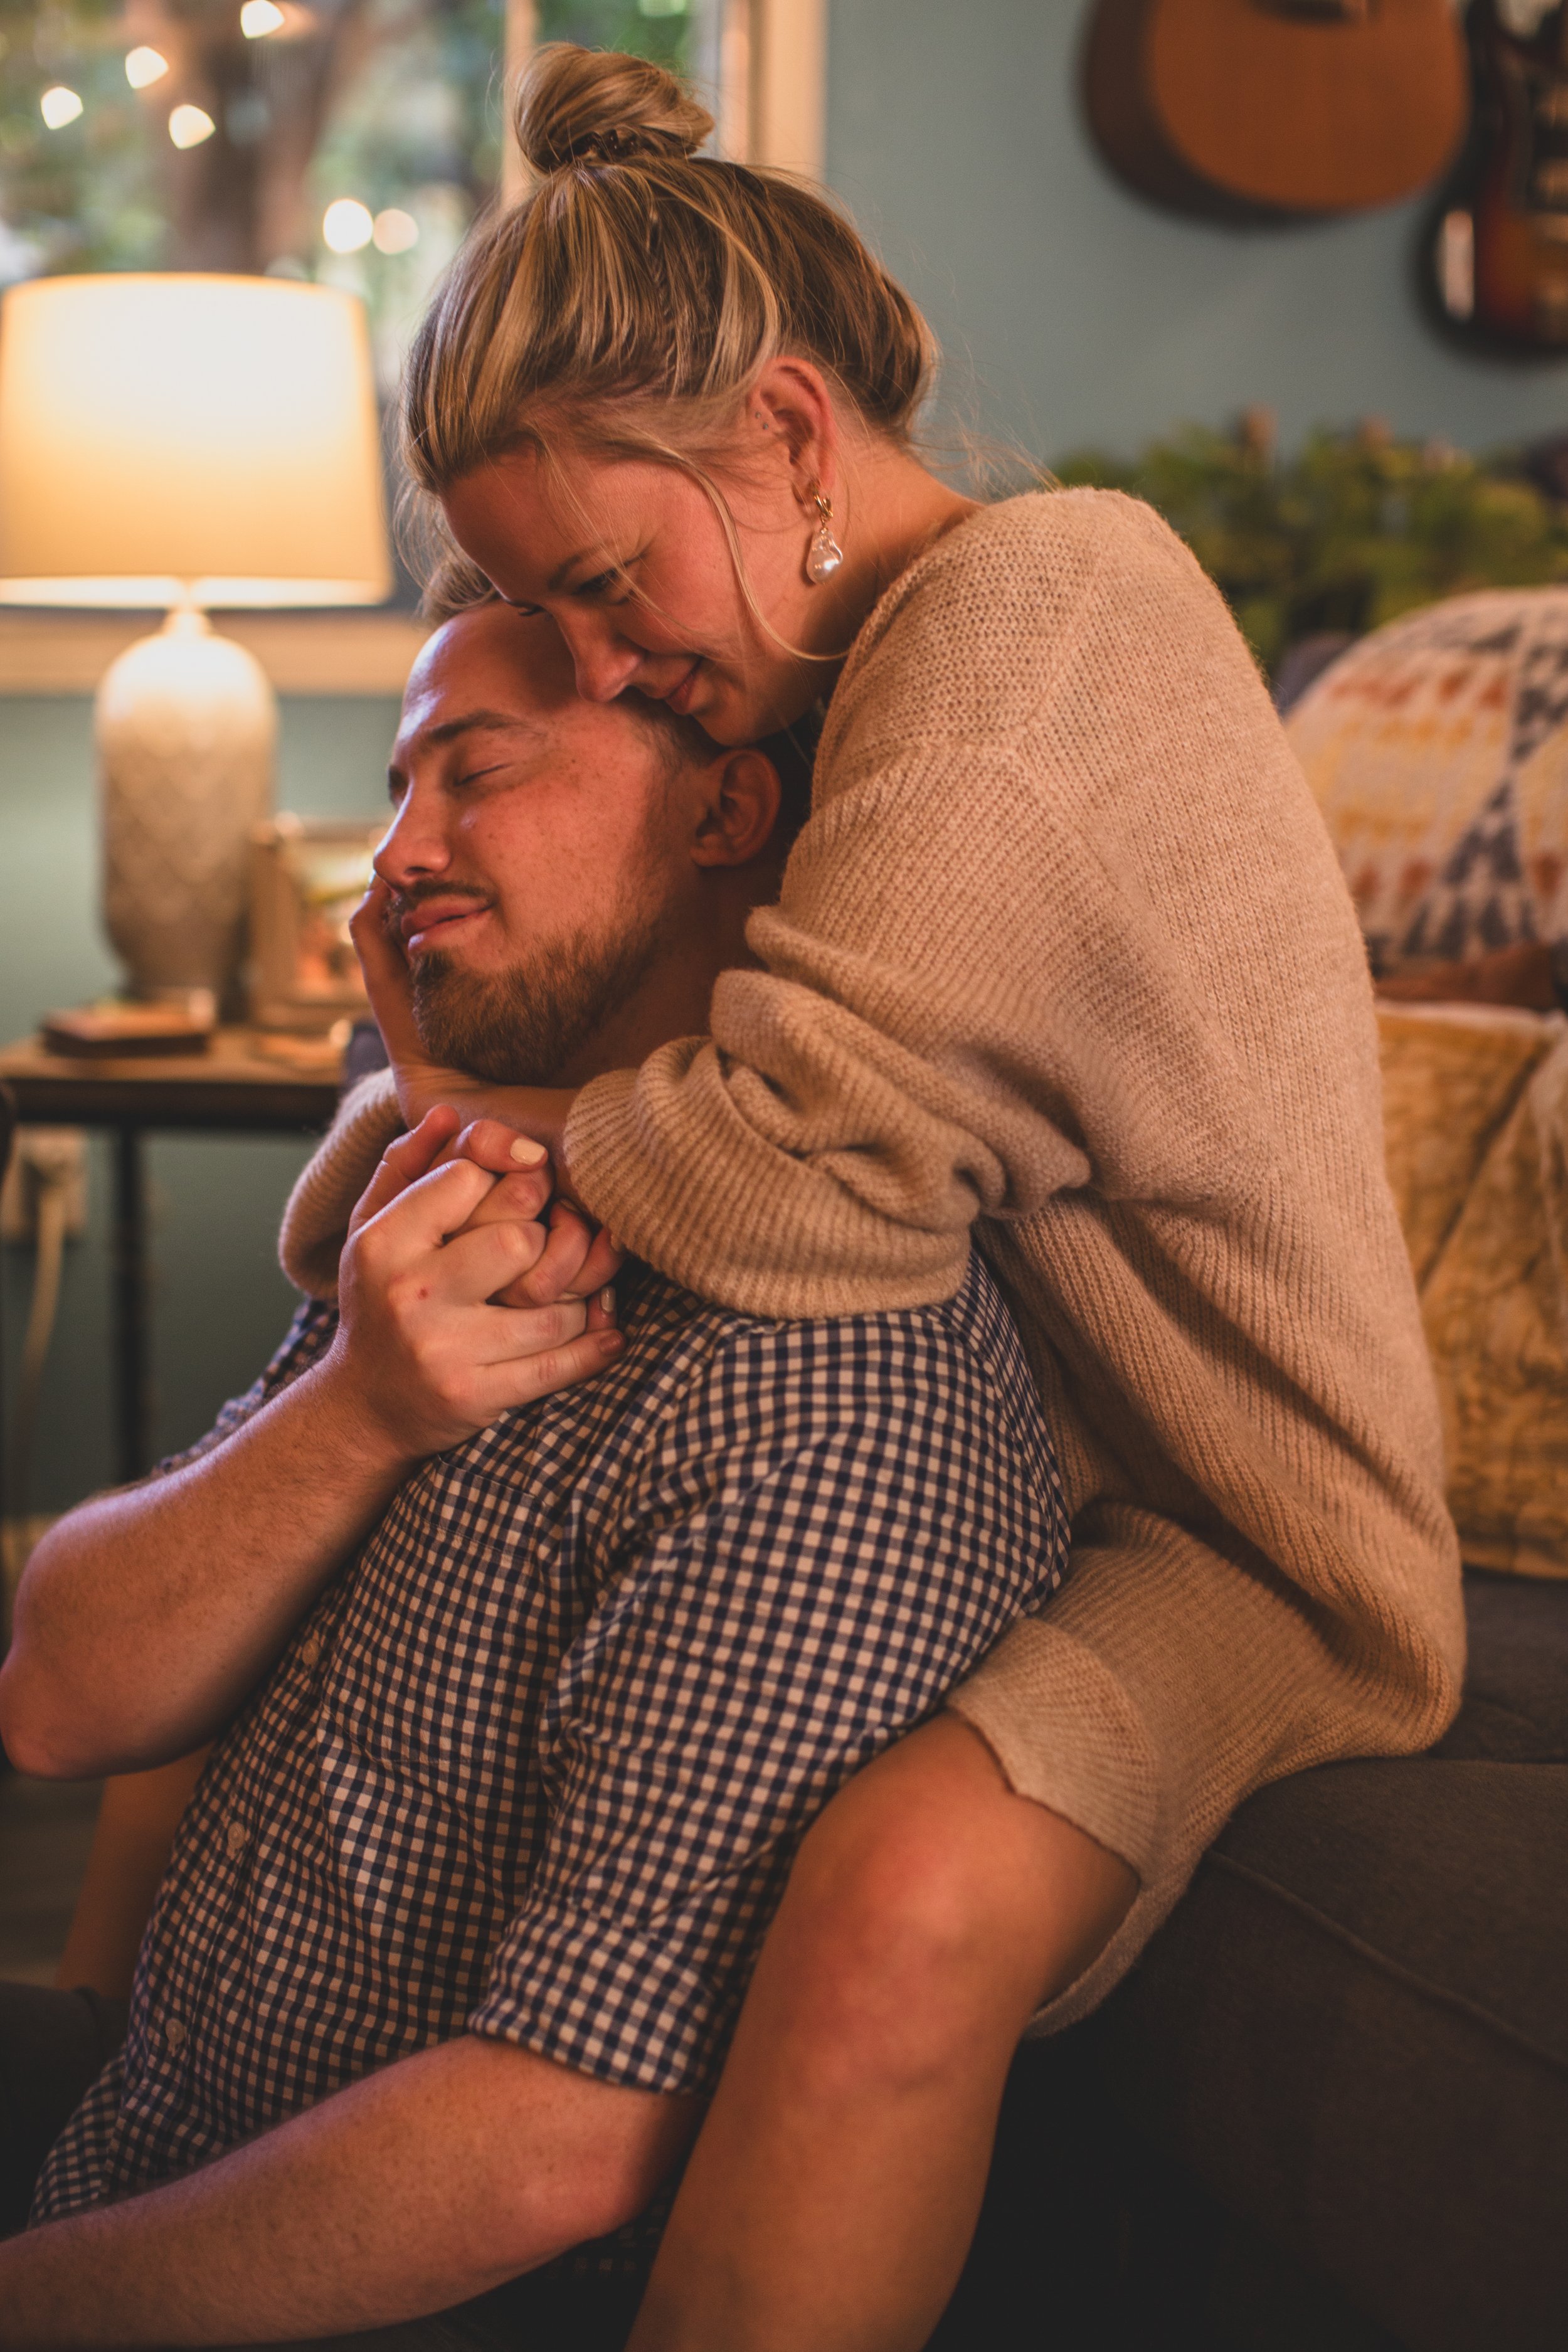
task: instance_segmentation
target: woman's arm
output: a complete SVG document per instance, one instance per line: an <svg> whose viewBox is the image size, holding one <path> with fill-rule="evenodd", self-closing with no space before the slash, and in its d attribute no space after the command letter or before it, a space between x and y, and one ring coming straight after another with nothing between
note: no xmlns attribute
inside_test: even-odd
<svg viewBox="0 0 1568 2352"><path fill-rule="evenodd" d="M633 2352L917 2352L951 2294L973 2232L1007 2068L1028 2017L1079 1976L1115 1929L1136 1888L1129 1868L1058 1816L1013 1794L982 1740L951 1714L923 1727L858 1774L834 1800L806 1837L754 1976L716 2096L688 2168L632 2340Z"/></svg>

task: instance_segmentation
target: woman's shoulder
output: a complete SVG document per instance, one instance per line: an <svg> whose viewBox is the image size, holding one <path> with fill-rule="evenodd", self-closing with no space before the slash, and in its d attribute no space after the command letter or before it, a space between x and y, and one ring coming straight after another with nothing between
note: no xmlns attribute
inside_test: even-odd
<svg viewBox="0 0 1568 2352"><path fill-rule="evenodd" d="M883 596L858 638L833 703L825 747L847 726L863 740L865 729L984 735L1014 731L1041 705L1055 677L1080 649L1102 638L1096 623L1108 605L1145 604L1176 618L1182 608L1218 601L1187 549L1152 509L1120 492L1073 488L1025 494L977 509L921 555Z"/></svg>

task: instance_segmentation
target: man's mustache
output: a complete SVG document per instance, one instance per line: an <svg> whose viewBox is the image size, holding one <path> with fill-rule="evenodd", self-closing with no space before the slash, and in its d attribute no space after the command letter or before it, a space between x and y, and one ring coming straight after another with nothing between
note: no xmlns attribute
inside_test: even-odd
<svg viewBox="0 0 1568 2352"><path fill-rule="evenodd" d="M482 904L489 903L488 895L474 886L433 883L415 885L403 891L389 888L381 911L382 927L388 936L400 942L402 922L410 912L433 899L469 898Z"/></svg>

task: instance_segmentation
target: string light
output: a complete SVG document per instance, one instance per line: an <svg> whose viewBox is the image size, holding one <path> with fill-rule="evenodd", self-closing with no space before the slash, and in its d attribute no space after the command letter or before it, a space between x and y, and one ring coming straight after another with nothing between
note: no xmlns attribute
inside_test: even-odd
<svg viewBox="0 0 1568 2352"><path fill-rule="evenodd" d="M157 49L149 46L138 46L127 55L124 63L126 79L132 88L138 90L149 87L165 76L170 70L168 61Z"/></svg>
<svg viewBox="0 0 1568 2352"><path fill-rule="evenodd" d="M384 209L376 215L373 231L374 242L377 250L384 255L397 255L412 249L419 240L418 222L405 211L394 207Z"/></svg>
<svg viewBox="0 0 1568 2352"><path fill-rule="evenodd" d="M327 205L321 224L322 239L333 253L349 254L359 250L371 242L374 230L373 217L366 206L354 198L341 198Z"/></svg>
<svg viewBox="0 0 1568 2352"><path fill-rule="evenodd" d="M41 115L46 126L52 131L62 129L80 117L84 111L83 101L77 92L62 84L47 89L42 94L39 102Z"/></svg>
<svg viewBox="0 0 1568 2352"><path fill-rule="evenodd" d="M279 31L286 22L283 9L275 4L275 0L246 0L240 13L240 25L243 36L248 39L264 38Z"/></svg>
<svg viewBox="0 0 1568 2352"><path fill-rule="evenodd" d="M168 120L169 137L177 149L187 150L203 142L213 135L216 127L214 119L203 110L192 104L182 104L174 109Z"/></svg>

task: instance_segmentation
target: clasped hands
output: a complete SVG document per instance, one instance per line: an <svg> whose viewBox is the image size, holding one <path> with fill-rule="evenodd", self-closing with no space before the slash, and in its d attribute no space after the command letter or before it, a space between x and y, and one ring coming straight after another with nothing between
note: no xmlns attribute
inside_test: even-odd
<svg viewBox="0 0 1568 2352"><path fill-rule="evenodd" d="M553 1161L573 1096L566 1090L500 1088L430 1061L414 1025L406 965L384 927L388 894L377 881L354 918L353 932L410 1131L389 1148L353 1215L340 1268L341 1328L331 1359L360 1421L401 1462L411 1464L465 1440L501 1414L599 1371L622 1348L610 1286L621 1262L616 1244L574 1202L560 1195Z"/></svg>

